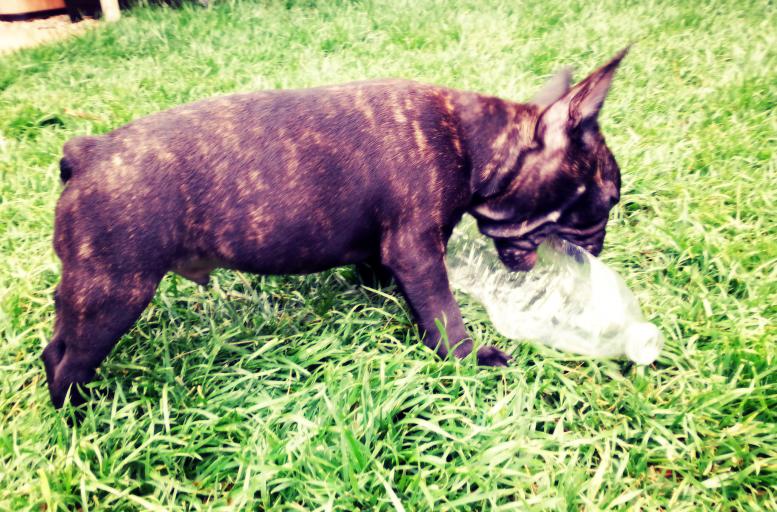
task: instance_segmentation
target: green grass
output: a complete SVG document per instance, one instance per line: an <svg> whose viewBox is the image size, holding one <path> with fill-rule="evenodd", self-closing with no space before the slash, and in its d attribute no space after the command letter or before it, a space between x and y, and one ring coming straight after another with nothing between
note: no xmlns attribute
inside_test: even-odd
<svg viewBox="0 0 777 512"><path fill-rule="evenodd" d="M775 510L777 506L777 289L776 174L777 13L772 2L577 1L353 2L216 2L210 9L135 9L115 25L103 26L79 38L0 57L0 510L270 509L287 510ZM214 94L265 88L301 87L381 76L401 76L526 100L555 68L572 63L581 77L630 41L637 43L620 70L603 115L603 129L624 173L623 200L614 212L603 259L621 273L668 340L660 360L650 367L572 356L502 338L492 330L481 308L461 297L465 319L478 343L497 343L516 358L509 369L480 369L471 361L441 361L419 344L403 302L392 288L378 292L361 287L348 267L306 277L258 277L220 270L207 290L170 275L164 280L152 305L103 365L94 388L102 397L89 405L80 427L67 426L73 410L52 410L39 355L52 333L54 288L60 270L51 246L53 208L60 190L57 163L63 142L78 134L103 133L141 115Z"/></svg>

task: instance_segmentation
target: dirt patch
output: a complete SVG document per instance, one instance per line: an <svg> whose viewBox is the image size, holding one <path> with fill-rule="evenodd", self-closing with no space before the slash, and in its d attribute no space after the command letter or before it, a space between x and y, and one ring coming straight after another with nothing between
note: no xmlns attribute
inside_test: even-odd
<svg viewBox="0 0 777 512"><path fill-rule="evenodd" d="M63 15L46 18L24 21L0 22L0 54L7 53L20 48L34 46L44 43L62 39L73 35L82 33L98 23L92 19L86 19L77 23L71 23L68 16Z"/></svg>

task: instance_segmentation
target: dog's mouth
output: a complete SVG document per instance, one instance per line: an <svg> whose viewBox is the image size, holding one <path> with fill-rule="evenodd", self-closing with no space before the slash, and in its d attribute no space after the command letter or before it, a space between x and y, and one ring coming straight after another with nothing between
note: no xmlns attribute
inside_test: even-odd
<svg viewBox="0 0 777 512"><path fill-rule="evenodd" d="M528 241L495 240L496 249L500 259L505 266L511 271L515 272L520 271L531 271L537 262L537 253L536 249L539 244Z"/></svg>
<svg viewBox="0 0 777 512"><path fill-rule="evenodd" d="M500 260L510 271L531 271L537 263L537 248L550 234L544 234L540 236L533 236L522 239L495 239L494 241ZM595 256L601 253L605 236L605 230L600 228L595 231L561 230L551 234L581 248Z"/></svg>
<svg viewBox="0 0 777 512"><path fill-rule="evenodd" d="M556 235L565 240L584 249L594 256L598 256L602 252L604 240L606 233L606 228L607 218L602 221L585 229L581 229L559 226L556 231Z"/></svg>
<svg viewBox="0 0 777 512"><path fill-rule="evenodd" d="M511 271L528 271L534 268L537 261L537 247L549 236L556 236L597 256L601 253L606 231L607 217L598 222L583 228L560 225L553 222L547 222L526 233L524 224L494 224L478 221L481 232L493 238L500 260Z"/></svg>
<svg viewBox="0 0 777 512"><path fill-rule="evenodd" d="M537 248L552 231L552 224L547 222L526 233L526 223L518 224L502 224L490 223L479 220L479 228L482 233L492 238L501 262L511 271L529 271L534 267L537 261Z"/></svg>

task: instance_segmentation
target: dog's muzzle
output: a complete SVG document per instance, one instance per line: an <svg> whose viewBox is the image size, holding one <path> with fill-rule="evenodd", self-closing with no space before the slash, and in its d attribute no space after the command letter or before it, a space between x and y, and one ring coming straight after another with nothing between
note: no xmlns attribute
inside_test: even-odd
<svg viewBox="0 0 777 512"><path fill-rule="evenodd" d="M577 246L581 247L596 257L602 252L606 231L607 218L604 220L587 228L581 229L562 226L558 226L556 233L558 236Z"/></svg>
<svg viewBox="0 0 777 512"><path fill-rule="evenodd" d="M545 219L545 222L537 221L532 222L526 221L518 223L490 222L484 219L478 219L479 228L482 233L493 238L500 260L511 271L530 271L537 262L537 247L549 236L555 235L566 240L571 243L584 249L596 257L601 253L605 236L605 229L608 220L605 216L601 221L583 228L560 225ZM534 229L526 231L530 227Z"/></svg>
<svg viewBox="0 0 777 512"><path fill-rule="evenodd" d="M511 271L529 271L534 267L537 261L537 257L536 246L533 244L529 245L524 243L517 245L507 240L495 240L496 249L500 259L505 266Z"/></svg>

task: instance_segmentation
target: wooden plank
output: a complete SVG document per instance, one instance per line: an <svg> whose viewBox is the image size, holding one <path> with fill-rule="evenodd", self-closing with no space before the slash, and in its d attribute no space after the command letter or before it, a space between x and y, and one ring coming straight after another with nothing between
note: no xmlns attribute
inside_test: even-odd
<svg viewBox="0 0 777 512"><path fill-rule="evenodd" d="M116 21L120 18L120 11L118 3L118 0L100 0L100 2L104 20L109 22Z"/></svg>
<svg viewBox="0 0 777 512"><path fill-rule="evenodd" d="M21 14L42 11L48 11L66 8L64 0L2 0L0 3L0 15L6 15Z"/></svg>

